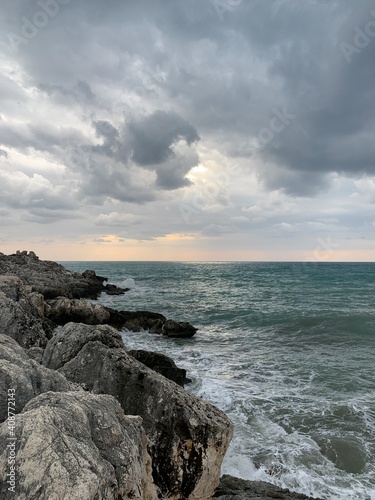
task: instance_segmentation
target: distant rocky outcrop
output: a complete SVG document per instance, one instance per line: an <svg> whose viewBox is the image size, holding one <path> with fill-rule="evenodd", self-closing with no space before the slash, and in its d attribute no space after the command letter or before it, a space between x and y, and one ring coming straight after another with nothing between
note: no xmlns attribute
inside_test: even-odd
<svg viewBox="0 0 375 500"><path fill-rule="evenodd" d="M0 327L25 347L44 347L51 336L53 327L71 322L82 322L88 324L109 324L117 328L124 328L134 331L148 330L152 333L157 333L176 338L188 338L194 335L197 329L187 322L178 322L167 318L161 314L148 311L119 311L84 299L96 299L103 292L111 295L123 293L129 289L123 289L111 284L103 285L108 278L97 276L94 270L87 270L81 274L68 271L56 262L40 260L34 252L23 251L9 256L0 253ZM13 300L18 303L16 307L12 305Z"/></svg>
<svg viewBox="0 0 375 500"><path fill-rule="evenodd" d="M70 299L66 297L59 297L45 301L45 316L51 321L59 325L63 325L70 322L81 322L94 325L105 324L109 324L117 328L125 328L129 330L138 332L143 330L147 330L151 333L160 334L173 338L188 338L193 336L198 330L188 322L177 322L167 318L161 314L148 311L129 311L117 310L98 304L94 304L90 301L85 299Z"/></svg>
<svg viewBox="0 0 375 500"><path fill-rule="evenodd" d="M108 278L95 275L95 271L89 270L81 274L69 271L59 264L52 261L44 261L39 259L33 251L29 252L23 251L8 256L0 253L0 275L15 275L19 277L23 283L32 287L32 291L40 293L47 299L52 299L61 296L72 298L87 298L96 299L102 291L106 291L104 283ZM117 289L118 293L123 293L125 289L120 289L112 285L111 292Z"/></svg>

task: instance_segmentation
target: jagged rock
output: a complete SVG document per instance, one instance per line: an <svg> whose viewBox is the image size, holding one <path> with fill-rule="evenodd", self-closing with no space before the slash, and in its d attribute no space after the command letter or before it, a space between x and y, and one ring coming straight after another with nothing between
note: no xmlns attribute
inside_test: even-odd
<svg viewBox="0 0 375 500"><path fill-rule="evenodd" d="M186 392L180 387L137 361L122 348L111 348L98 341L90 341L88 335L88 341L76 354L71 351L71 359L58 360L59 354L52 352L49 358L56 364L63 364L59 370L71 381L77 382L95 393L107 393L116 397L127 414L142 416L145 430L149 440L149 451L152 459L154 480L160 491L160 499L176 499L206 500L210 499L219 481L221 463L231 438L233 428L231 422L225 414L212 405ZM42 361L48 365L47 357ZM88 327L94 330L98 327Z"/></svg>
<svg viewBox="0 0 375 500"><path fill-rule="evenodd" d="M116 310L109 308L105 308L110 314L109 324L118 328L125 328L132 331L136 331L147 330L151 333L163 334L169 337L185 338L193 336L197 331L197 329L187 322L177 322L173 320L167 320L167 318L161 314L148 311L122 311Z"/></svg>
<svg viewBox="0 0 375 500"><path fill-rule="evenodd" d="M11 275L0 275L0 291L2 291L6 297L14 301L18 301L20 298L21 289L23 284L19 277Z"/></svg>
<svg viewBox="0 0 375 500"><path fill-rule="evenodd" d="M191 337L196 334L197 329L190 324L186 322L177 322L173 320L167 320L163 326L163 334L169 337L182 338L186 338Z"/></svg>
<svg viewBox="0 0 375 500"><path fill-rule="evenodd" d="M40 295L33 293L26 293L30 291L21 284L20 280L15 280L8 276L3 276L0 285L0 334L8 335L14 339L23 347L28 348L33 346L44 347L51 335L49 324L43 318L38 304L40 300Z"/></svg>
<svg viewBox="0 0 375 500"><path fill-rule="evenodd" d="M33 291L43 294L45 299L51 299L60 296L64 296L70 298L89 298L96 299L103 290L104 286L105 277L96 276L95 271L86 271L83 275L66 270L63 266L55 262L39 260L35 253L23 251L12 255L0 255L0 275L15 275L19 277L23 283L31 286Z"/></svg>
<svg viewBox="0 0 375 500"><path fill-rule="evenodd" d="M272 499L291 500L320 500L302 494L291 492L287 489L283 489L269 483L260 481L249 481L241 479L228 475L223 475L219 486L212 497L222 500L268 500Z"/></svg>
<svg viewBox="0 0 375 500"><path fill-rule="evenodd" d="M109 395L95 395L82 392L53 393L49 392L38 397L29 402L22 413L16 417L14 434L16 439L15 444L7 440L9 433L8 422L3 423L0 429L0 497L5 500L16 498L20 500L28 500L32 498L85 500L100 499L110 500L129 499L157 500L157 494L151 475L150 459L146 446L147 441L140 417L127 417L116 400ZM8 490L11 478L5 476L10 466L8 460L13 451L16 469L15 484L15 493Z"/></svg>
<svg viewBox="0 0 375 500"><path fill-rule="evenodd" d="M133 331L139 331L150 328L159 322L163 325L166 319L162 314L146 311L126 311L118 310L107 307L104 308L109 312L110 316L108 323L113 326L117 328L126 328Z"/></svg>
<svg viewBox="0 0 375 500"><path fill-rule="evenodd" d="M46 311L46 317L58 324L63 325L69 322L80 322L92 325L104 324L108 322L110 318L110 314L105 307L99 304L92 304L89 300L79 299L70 299L66 297L58 297L58 298L46 301L49 307Z"/></svg>
<svg viewBox="0 0 375 500"><path fill-rule="evenodd" d="M163 330L164 322L161 320L159 319L155 321L155 323L149 329L149 333L160 334L164 333L163 332Z"/></svg>
<svg viewBox="0 0 375 500"><path fill-rule="evenodd" d="M179 368L171 358L163 354L142 350L131 350L126 352L127 353L149 368L159 373L165 377L183 387L186 382L191 381L186 378L186 370Z"/></svg>
<svg viewBox="0 0 375 500"><path fill-rule="evenodd" d="M120 311L121 316L123 323L123 327L128 329L132 331L138 331L150 329L155 328L156 325L163 324L166 320L165 316L161 314L147 311Z"/></svg>
<svg viewBox="0 0 375 500"><path fill-rule="evenodd" d="M29 294L28 294L27 298L29 303L33 306L36 313L42 318L44 317L45 313L45 304L43 295L39 293L33 292Z"/></svg>
<svg viewBox="0 0 375 500"><path fill-rule="evenodd" d="M87 342L98 341L111 348L123 348L124 346L120 333L115 329L108 325L99 325L94 328L89 325L73 323L69 323L63 327L58 329L53 337L48 343L43 355L42 361L43 365L56 370L75 357Z"/></svg>
<svg viewBox="0 0 375 500"><path fill-rule="evenodd" d="M27 402L36 396L47 391L70 391L70 385L63 375L55 371L46 368L28 357L24 349L14 340L8 336L0 335L0 392L1 396L0 403L0 421L4 421L7 417L7 401L6 394L9 389L15 389L15 396L16 405L14 413L19 413Z"/></svg>
<svg viewBox="0 0 375 500"><path fill-rule="evenodd" d="M29 358L34 360L40 364L42 364L42 360L44 351L44 349L39 347L32 347L29 349L25 349L25 352Z"/></svg>
<svg viewBox="0 0 375 500"><path fill-rule="evenodd" d="M130 290L129 288L125 288L125 289L117 287L117 286L112 284L108 284L104 286L103 291L108 295L121 295Z"/></svg>

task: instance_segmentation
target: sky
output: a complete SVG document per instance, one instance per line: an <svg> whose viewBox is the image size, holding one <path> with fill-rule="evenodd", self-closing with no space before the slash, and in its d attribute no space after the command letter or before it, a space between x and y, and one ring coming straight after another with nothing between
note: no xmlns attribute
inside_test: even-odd
<svg viewBox="0 0 375 500"><path fill-rule="evenodd" d="M7 254L20 250L34 250L41 258L55 260L148 260L375 261L375 3L368 0L1 0L0 13L0 251Z"/></svg>

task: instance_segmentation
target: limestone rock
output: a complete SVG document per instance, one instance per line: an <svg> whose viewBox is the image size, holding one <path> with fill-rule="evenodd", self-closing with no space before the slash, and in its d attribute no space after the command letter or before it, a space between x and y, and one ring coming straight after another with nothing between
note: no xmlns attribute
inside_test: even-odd
<svg viewBox="0 0 375 500"><path fill-rule="evenodd" d="M33 251L28 253L24 251L11 255L0 255L0 275L15 275L19 277L23 283L31 286L33 291L43 294L45 299L51 299L60 296L64 296L70 298L89 298L96 299L103 290L104 286L105 277L96 276L95 271L86 271L83 275L69 271L56 262L39 260Z"/></svg>
<svg viewBox="0 0 375 500"><path fill-rule="evenodd" d="M111 348L99 341L92 341L88 334L88 341L67 363L52 346L52 340L45 352L51 351L50 355L43 358L43 363L49 365L48 359L52 359L55 366L63 364L59 370L70 380L81 384L95 393L108 393L117 398L126 414L139 415L143 418L143 425L149 440L149 449L153 466L153 477L163 499L172 499L209 500L219 482L221 463L232 436L232 424L225 414L212 405L186 392L182 388L146 367L127 354L123 348ZM88 327L94 331L97 327Z"/></svg>
<svg viewBox="0 0 375 500"><path fill-rule="evenodd" d="M31 294L31 296L23 294L22 290L16 283L12 293L9 289L5 292L0 290L0 334L8 335L14 339L22 346L26 348L34 346L41 347L45 346L50 336L50 331L48 323L41 317L39 308L35 305L35 295ZM17 292L17 300L10 297L14 297Z"/></svg>
<svg viewBox="0 0 375 500"><path fill-rule="evenodd" d="M23 348L19 346L17 342L8 336L0 335L0 421L4 421L7 417L7 400L6 396L9 389L14 389L16 402L15 413L19 413L27 402L36 396L47 391L70 391L70 385L63 375L55 371L46 368L42 366L37 362L29 358Z"/></svg>
<svg viewBox="0 0 375 500"><path fill-rule="evenodd" d="M121 335L116 329L108 325L100 325L93 327L89 325L73 323L69 323L63 327L57 329L54 336L48 343L43 355L42 361L43 365L56 370L75 357L87 342L97 341L111 348L123 348L124 346Z"/></svg>
<svg viewBox="0 0 375 500"><path fill-rule="evenodd" d="M126 352L127 353L149 368L159 373L165 377L183 387L185 383L186 383L190 380L186 378L186 370L179 368L171 358L163 354L142 350L131 350Z"/></svg>
<svg viewBox="0 0 375 500"><path fill-rule="evenodd" d="M39 347L32 347L29 349L25 349L25 352L29 358L34 360L40 364L42 364L42 360L44 351L44 349Z"/></svg>
<svg viewBox="0 0 375 500"><path fill-rule="evenodd" d="M78 299L70 299L66 297L58 297L58 298L46 301L49 307L46 311L46 316L55 323L62 325L71 322L81 322L92 325L104 324L108 322L110 318L110 314L105 307L99 304L95 304L95 305L88 300Z"/></svg>
<svg viewBox="0 0 375 500"><path fill-rule="evenodd" d="M8 422L3 423L0 429L0 497L5 500L9 499L28 500L32 498L84 500L101 499L109 500L130 499L157 500L157 493L152 479L150 459L146 447L147 441L140 417L126 417L118 402L113 397L106 395L95 395L83 392L52 393L48 392L30 401L22 413L16 417L14 446L16 469L16 495L8 490L9 485L5 476L9 468L8 457L11 450L6 446L13 445L6 439L9 435Z"/></svg>
<svg viewBox="0 0 375 500"><path fill-rule="evenodd" d="M5 297L17 302L20 298L21 289L23 284L18 276L8 275L0 275L0 291L4 293Z"/></svg>

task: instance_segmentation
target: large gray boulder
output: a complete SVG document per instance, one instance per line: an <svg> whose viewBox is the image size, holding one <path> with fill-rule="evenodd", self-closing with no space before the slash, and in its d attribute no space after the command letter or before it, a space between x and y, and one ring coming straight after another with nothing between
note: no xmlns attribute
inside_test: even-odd
<svg viewBox="0 0 375 500"><path fill-rule="evenodd" d="M94 327L80 323L67 323L64 327L58 328L43 353L42 364L52 369L56 370L75 357L87 342L97 341L111 348L123 348L124 346L121 335L116 329L108 325L98 325Z"/></svg>
<svg viewBox="0 0 375 500"><path fill-rule="evenodd" d="M4 275L0 277L0 334L8 335L14 339L23 347L28 348L33 346L44 347L47 343L50 333L49 326L46 322L43 316L44 311L43 302L43 298L40 294L31 292L31 288L24 285L20 279L15 276Z"/></svg>
<svg viewBox="0 0 375 500"><path fill-rule="evenodd" d="M80 322L92 325L96 325L108 323L110 318L110 314L105 307L99 304L94 304L88 300L84 299L70 299L66 297L58 297L55 299L47 300L46 317L55 323L63 325L69 322Z"/></svg>
<svg viewBox="0 0 375 500"><path fill-rule="evenodd" d="M9 389L14 389L15 393L15 413L19 413L23 408L25 404L36 396L44 392L51 391L69 391L71 386L62 374L46 368L35 361L29 358L24 349L18 345L16 341L5 335L0 335L0 422L4 421L7 417L8 413L7 400L7 394Z"/></svg>
<svg viewBox="0 0 375 500"><path fill-rule="evenodd" d="M64 358L59 354L62 350L53 348L54 338L45 351L51 354L42 359L44 364L54 366L60 365L59 371L72 381L83 385L87 389L99 394L104 393L113 395L120 403L126 414L139 415L143 418L143 425L149 441L149 451L152 459L153 477L163 499L176 499L207 500L211 498L215 488L219 482L221 464L232 435L232 424L225 414L212 405L186 392L180 387L137 361L122 348L109 347L98 340L91 340L93 336L88 334L87 343L78 350L71 351L71 360L64 351ZM64 343L64 327L60 332L60 340ZM86 327L95 331L96 327Z"/></svg>
<svg viewBox="0 0 375 500"><path fill-rule="evenodd" d="M150 458L147 452L147 441L140 417L127 417L116 400L109 395L95 395L83 392L54 393L48 392L30 401L15 421L14 442L8 440L9 434L8 422L4 422L0 427L0 498L23 500L36 499L107 500L132 499L154 500L158 498L151 474ZM6 475L10 470L9 458L14 459L16 470L15 475L14 492L8 489L12 484L12 477Z"/></svg>

